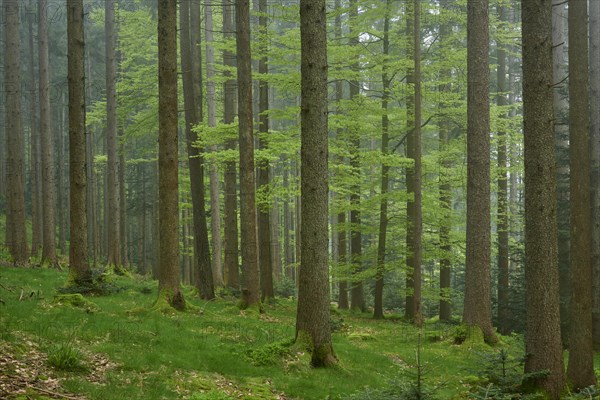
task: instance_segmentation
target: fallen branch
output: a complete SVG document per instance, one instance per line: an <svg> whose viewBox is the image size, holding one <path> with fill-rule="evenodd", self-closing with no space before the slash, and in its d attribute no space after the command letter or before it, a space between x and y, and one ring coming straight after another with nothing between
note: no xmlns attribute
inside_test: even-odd
<svg viewBox="0 0 600 400"><path fill-rule="evenodd" d="M34 386L29 386L28 384L28 387L46 394L54 396L71 400L80 400L83 398L78 396L76 397L71 396L56 392L51 391L46 389L44 389Z"/></svg>

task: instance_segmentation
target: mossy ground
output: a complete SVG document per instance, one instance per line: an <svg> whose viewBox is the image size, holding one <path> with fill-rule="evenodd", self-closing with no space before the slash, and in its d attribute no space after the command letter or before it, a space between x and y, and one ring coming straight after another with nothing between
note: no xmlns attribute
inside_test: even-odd
<svg viewBox="0 0 600 400"><path fill-rule="evenodd" d="M386 386L392 381L413 379L419 331L399 319L373 320L370 314L339 312L340 323L333 335L333 344L338 363L334 369L310 368L310 356L302 348L294 346L296 302L288 299L276 299L269 304L263 304L264 314L241 312L234 300L203 301L194 296L194 288L185 287L183 291L189 312L153 312L152 307L158 298L157 283L140 277L114 276L114 282L121 290L108 296L54 297L67 278L67 273L51 269L26 269L0 267L0 324L0 347L5 344L15 348L26 348L30 342L38 345L41 352L69 342L82 351L84 364L94 368L79 373L51 370L53 376L61 379L60 390L94 399L224 399L237 398L278 399L342 399L367 387L377 388ZM421 354L423 361L432 367L425 378L426 384L436 388L439 398L450 399L466 398L474 382L466 378L477 374L477 357L468 344L454 345L454 327L437 323L428 323L421 334L424 339ZM519 337L506 337L501 346L520 349ZM110 367L97 371L98 357ZM19 299L21 291L35 294ZM14 357L25 357L25 350Z"/></svg>

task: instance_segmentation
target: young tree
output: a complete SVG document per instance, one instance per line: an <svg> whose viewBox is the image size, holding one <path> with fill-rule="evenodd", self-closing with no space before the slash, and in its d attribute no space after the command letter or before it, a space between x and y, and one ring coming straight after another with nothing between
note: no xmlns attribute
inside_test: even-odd
<svg viewBox="0 0 600 400"><path fill-rule="evenodd" d="M556 177L553 132L554 115L553 111L552 34L552 0L537 2L522 0L523 72L525 159L525 266L527 315L525 344L526 350L525 373L547 371L547 374L537 375L525 383L531 388L544 390L553 399L558 399L564 386L564 370L560 326L558 285L556 206Z"/></svg>
<svg viewBox="0 0 600 400"><path fill-rule="evenodd" d="M592 320L592 232L590 186L589 96L588 51L588 24L587 1L570 0L568 9L569 69L569 132L570 168L571 230L571 286L569 356L567 375L570 385L576 390L596 384L593 361Z"/></svg>
<svg viewBox="0 0 600 400"><path fill-rule="evenodd" d="M467 117L467 236L464 309L463 321L466 325L482 330L485 342L495 342L497 339L493 331L491 315L490 258L490 161L489 106L488 98L489 88L489 31L488 0L470 0L467 4L467 72L468 76Z"/></svg>
<svg viewBox="0 0 600 400"><path fill-rule="evenodd" d="M202 105L199 81L200 77L200 72L193 60L200 55L193 56L192 48L197 47L197 43L192 40L191 30L191 8L193 1L189 0L183 0L180 5L180 13L181 35L180 42L185 114L185 127L190 178L193 215L195 255L195 283L199 291L200 297L204 299L211 299L215 297L211 262L205 206L204 167L204 160L203 153L193 144L198 141L197 133L191 128L201 122ZM199 25L199 15L196 19ZM195 12L200 13L199 8Z"/></svg>
<svg viewBox="0 0 600 400"><path fill-rule="evenodd" d="M236 0L236 32L238 100L239 140L240 163L239 167L240 175L240 219L242 262L242 308L260 304L260 290L258 260L258 251L256 217L254 154L252 76L251 65L250 30L250 21L249 0Z"/></svg>
<svg viewBox="0 0 600 400"><path fill-rule="evenodd" d="M268 72L268 59L267 54L268 50L267 5L267 0L259 0L259 32L262 43L260 47L262 55L259 60L258 71L261 77L259 84L259 130L260 134L259 141L259 147L262 151L268 147L268 141L266 137L269 131L269 85L266 79ZM270 210L271 204L261 204L258 209L258 223L261 299L270 298L274 297L273 278L273 261L271 251L271 241ZM257 178L259 190L268 191L270 180L269 162L267 158L258 159Z"/></svg>
<svg viewBox="0 0 600 400"><path fill-rule="evenodd" d="M299 282L296 333L296 340L306 341L312 354L312 366L332 366L336 362L331 339L329 300L328 245L328 161L327 64L327 33L325 0L300 0L301 40L301 162L302 230L301 234L302 250L302 265L299 272Z"/></svg>
<svg viewBox="0 0 600 400"><path fill-rule="evenodd" d="M38 48L39 70L40 125L42 168L43 218L43 231L42 264L48 264L53 265L57 263L55 236L55 178L54 155L54 143L52 135L52 125L50 95L49 47L48 24L48 7L47 0L40 0L38 12Z"/></svg>
<svg viewBox="0 0 600 400"><path fill-rule="evenodd" d="M235 161L227 161L225 165L224 180L224 243L225 253L224 257L225 283L230 288L239 289L239 265L237 207L237 192L236 165ZM223 106L224 110L223 123L228 124L233 124L235 115L236 81L232 79L230 69L224 69L225 80L223 90ZM223 0L223 24L224 40L234 37L235 27L233 10L235 6L234 0ZM231 69L235 68L236 62L236 56L230 50L223 50L223 62L224 66ZM225 145L226 150L235 150L235 140L229 140Z"/></svg>
<svg viewBox="0 0 600 400"><path fill-rule="evenodd" d="M105 53L106 83L106 116L107 120L106 137L107 161L107 186L108 208L107 243L108 265L118 271L121 267L121 242L124 238L120 238L120 204L119 167L119 161L117 137L116 81L116 53L115 49L116 43L115 14L115 0L105 0Z"/></svg>
<svg viewBox="0 0 600 400"><path fill-rule="evenodd" d="M185 301L180 288L179 253L178 157L178 143L177 126L178 122L177 75L177 0L158 0L158 63L159 91L159 263L159 301L167 300L168 304L177 309L185 309Z"/></svg>
<svg viewBox="0 0 600 400"><path fill-rule="evenodd" d="M68 55L69 118L69 140L70 220L70 248L69 261L74 283L83 284L89 283L92 278L90 266L88 260L88 240L86 206L87 206L86 145L85 122L85 77L84 54L85 45L84 28L83 0L72 0L67 3L68 20L67 25Z"/></svg>

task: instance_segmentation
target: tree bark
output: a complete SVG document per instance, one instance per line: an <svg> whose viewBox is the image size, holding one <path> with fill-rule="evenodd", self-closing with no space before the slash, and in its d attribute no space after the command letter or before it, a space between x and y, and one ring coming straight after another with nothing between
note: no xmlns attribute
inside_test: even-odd
<svg viewBox="0 0 600 400"><path fill-rule="evenodd" d="M569 38L569 150L571 170L570 185L571 211L571 287L569 353L567 372L568 381L575 391L596 384L593 361L592 314L592 232L590 186L590 181L589 94L588 19L587 2L570 0L568 14Z"/></svg>
<svg viewBox="0 0 600 400"><path fill-rule="evenodd" d="M69 261L72 276L76 284L89 284L92 278L90 266L88 262L88 237L86 208L87 204L86 145L85 110L85 80L84 49L85 43L83 25L83 0L74 0L67 3L68 22L67 26L68 48L68 75L69 97L69 139L70 227L69 231L70 245Z"/></svg>
<svg viewBox="0 0 600 400"><path fill-rule="evenodd" d="M43 219L43 230L42 265L57 265L55 234L55 205L56 197L55 187L54 144L52 130L50 95L50 88L48 18L48 9L47 0L40 0L38 13L38 43L39 77L40 123L42 173Z"/></svg>
<svg viewBox="0 0 600 400"><path fill-rule="evenodd" d="M592 230L592 257L593 279L593 335L595 344L600 344L600 115L598 111L600 107L600 2L592 0L589 3L589 8L590 68L590 137L591 167L592 219L593 223Z"/></svg>
<svg viewBox="0 0 600 400"><path fill-rule="evenodd" d="M552 0L537 2L522 0L523 71L525 171L525 278L527 311L525 345L526 349L525 372L530 373L545 370L549 373L526 381L526 386L545 391L551 399L559 399L564 386L563 357L560 330L556 211L556 178L553 127L553 108L552 87L554 83L552 71Z"/></svg>
<svg viewBox="0 0 600 400"><path fill-rule="evenodd" d="M219 178L216 162L211 162L209 166L210 188L211 230L212 259L213 281L215 286L219 287L224 286L223 275L221 228L220 198L219 191ZM215 52L213 34L212 2L204 3L205 27L206 53L206 63L207 119L208 127L216 127L217 123L216 115L215 82ZM210 151L217 151L217 146L211 146Z"/></svg>
<svg viewBox="0 0 600 400"><path fill-rule="evenodd" d="M328 178L327 67L327 33L325 0L300 0L301 37L301 91L302 95L301 116L301 162L302 230L301 234L302 250L302 265L299 272L299 286L296 331L296 340L307 341L312 353L311 364L317 367L327 367L336 363L331 337L329 302L328 239Z"/></svg>
<svg viewBox="0 0 600 400"><path fill-rule="evenodd" d="M467 51L468 55L467 66L468 71L467 126L467 162L468 166L467 191L467 236L464 309L463 321L466 325L481 329L485 342L497 342L493 329L491 318L490 255L490 159L489 108L488 96L489 90L489 59L488 0L472 0L467 3Z"/></svg>
<svg viewBox="0 0 600 400"><path fill-rule="evenodd" d="M106 37L105 52L106 80L106 102L107 124L106 136L107 156L107 181L108 213L107 240L108 244L107 253L108 257L107 264L116 271L120 271L121 261L120 212L120 192L118 171L120 167L119 160L117 138L116 80L116 56L115 52L116 40L115 17L115 0L105 0L105 33Z"/></svg>
<svg viewBox="0 0 600 400"><path fill-rule="evenodd" d="M200 298L211 299L215 297L211 261L205 207L205 189L204 184L203 151L193 144L199 139L193 127L201 122L202 103L198 100L202 98L197 92L201 86L197 85L200 75L196 68L192 48L197 46L196 40L192 40L191 15L192 0L182 0L180 8L181 40L180 39L183 86L185 110L185 127L190 178L195 255L195 284L199 291ZM199 8L195 12L200 13Z"/></svg>
<svg viewBox="0 0 600 400"><path fill-rule="evenodd" d="M159 111L159 261L159 293L158 302L165 301L176 309L185 309L185 301L180 288L179 247L178 163L178 142L177 127L178 123L177 92L177 0L158 0L158 9Z"/></svg>
<svg viewBox="0 0 600 400"><path fill-rule="evenodd" d="M255 193L255 183L254 152L252 79L250 37L250 23L249 0L236 0L236 33L238 101L239 140L240 163L239 167L240 181L240 220L242 263L242 292L241 307L246 308L256 305L260 306L260 290L258 257L257 224Z"/></svg>
<svg viewBox="0 0 600 400"><path fill-rule="evenodd" d="M224 266L226 277L225 282L228 287L239 290L240 284L239 278L238 243L237 190L237 179L236 164L233 160L225 163L224 188L225 195L224 204L224 245L225 249ZM224 105L224 124L231 124L234 122L235 112L236 84L234 79L231 79L231 72L225 69L224 74L226 79L224 85L223 91ZM234 15L233 10L236 4L231 0L223 0L223 24L224 38L226 41L233 38L235 30ZM223 54L223 64L227 67L235 68L236 63L236 55L226 49ZM226 150L235 150L235 141L230 139L225 145Z"/></svg>

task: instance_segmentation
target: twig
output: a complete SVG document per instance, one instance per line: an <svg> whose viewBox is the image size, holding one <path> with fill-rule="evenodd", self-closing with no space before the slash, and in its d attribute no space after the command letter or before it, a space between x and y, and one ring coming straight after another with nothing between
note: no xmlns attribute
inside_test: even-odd
<svg viewBox="0 0 600 400"><path fill-rule="evenodd" d="M56 392L51 391L46 389L44 389L34 386L28 386L32 388L43 393L44 393L62 398L73 400L81 400L81 397L75 397Z"/></svg>
<svg viewBox="0 0 600 400"><path fill-rule="evenodd" d="M22 288L21 291L18 301L22 301L23 297L24 291Z"/></svg>
<svg viewBox="0 0 600 400"><path fill-rule="evenodd" d="M8 287L7 287L0 283L0 287L1 287L6 290L14 293L14 290Z"/></svg>

